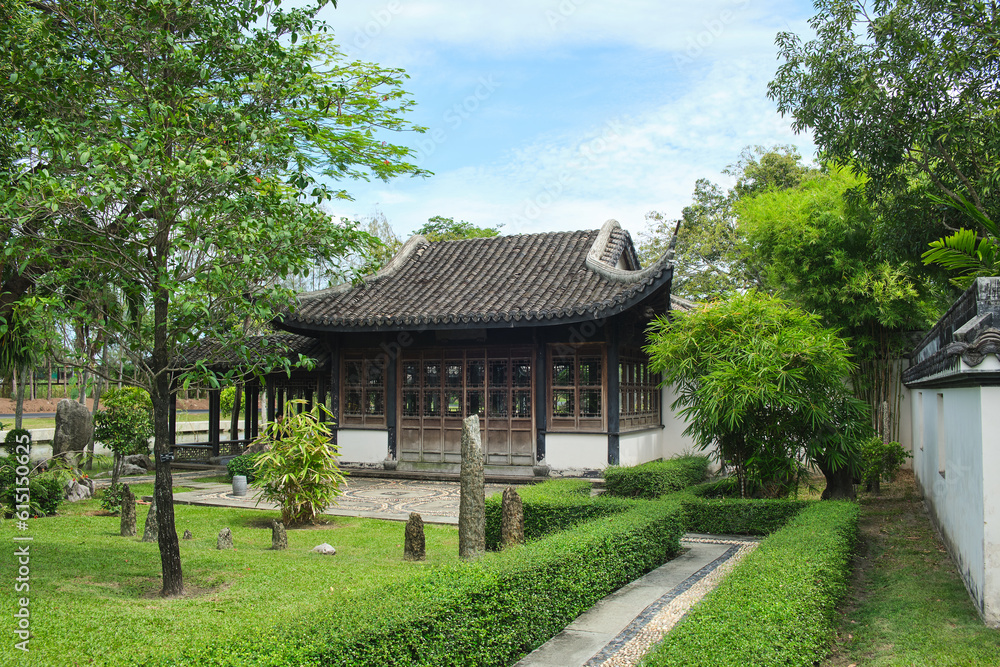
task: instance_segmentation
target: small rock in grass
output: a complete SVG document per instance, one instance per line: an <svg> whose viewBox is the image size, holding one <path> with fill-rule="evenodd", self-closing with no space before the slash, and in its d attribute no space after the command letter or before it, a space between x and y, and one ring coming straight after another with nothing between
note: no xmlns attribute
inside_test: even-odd
<svg viewBox="0 0 1000 667"><path fill-rule="evenodd" d="M312 551L322 554L328 555L332 555L336 554L336 549L328 543L324 543L313 548Z"/></svg>
<svg viewBox="0 0 1000 667"><path fill-rule="evenodd" d="M233 549L233 538L230 529L227 527L221 530L218 536L217 543L217 550Z"/></svg>

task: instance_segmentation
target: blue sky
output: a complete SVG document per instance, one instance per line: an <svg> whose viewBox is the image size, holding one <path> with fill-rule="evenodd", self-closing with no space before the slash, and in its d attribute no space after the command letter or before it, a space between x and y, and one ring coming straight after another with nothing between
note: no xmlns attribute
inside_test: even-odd
<svg viewBox="0 0 1000 667"><path fill-rule="evenodd" d="M405 69L410 77L406 87L418 104L410 120L429 129L425 134L396 135L391 139L416 149L418 164L436 174L426 179L344 183L355 201L336 203L334 213L357 219L381 210L403 239L435 214L462 219L484 226L503 225L504 234L596 228L611 217L635 234L645 227L644 214L655 209L674 219L690 201L696 179L704 177L727 184L721 172L748 145L795 144L808 159L815 153L809 135L796 135L765 94L778 63L773 39L781 29L808 35L808 19L814 12L811 3L791 0L706 0L698 2L563 0L509 0L505 3L450 0L340 0L338 8L326 7L321 13L350 57Z"/></svg>

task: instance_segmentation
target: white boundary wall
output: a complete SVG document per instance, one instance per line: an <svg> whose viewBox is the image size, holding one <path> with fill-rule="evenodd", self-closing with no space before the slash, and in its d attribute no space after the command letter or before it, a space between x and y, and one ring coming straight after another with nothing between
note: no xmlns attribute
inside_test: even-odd
<svg viewBox="0 0 1000 667"><path fill-rule="evenodd" d="M958 387L954 388L914 388L911 393L914 470L932 519L944 539L970 594L987 624L1000 628L1000 482L996 479L1000 466L1000 387Z"/></svg>

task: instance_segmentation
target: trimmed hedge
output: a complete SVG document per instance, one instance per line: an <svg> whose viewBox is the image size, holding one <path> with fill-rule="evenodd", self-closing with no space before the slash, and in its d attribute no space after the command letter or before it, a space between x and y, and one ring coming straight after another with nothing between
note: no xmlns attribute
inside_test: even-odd
<svg viewBox="0 0 1000 667"><path fill-rule="evenodd" d="M236 475L244 475L249 483L254 482L256 469L255 464L256 454L243 454L230 459L227 463L227 475L230 480Z"/></svg>
<svg viewBox="0 0 1000 667"><path fill-rule="evenodd" d="M615 514L629 510L636 505L634 501L604 496L590 497L592 483L579 479L558 479L516 489L522 501L525 523L525 541L537 539L594 518ZM502 494L496 494L486 499L485 514L486 547L490 550L496 550L500 547Z"/></svg>
<svg viewBox="0 0 1000 667"><path fill-rule="evenodd" d="M607 494L618 497L629 498L656 499L665 494L681 490L705 480L707 476L709 460L707 456L684 456L665 460L658 460L631 467L609 466L603 474Z"/></svg>
<svg viewBox="0 0 1000 667"><path fill-rule="evenodd" d="M682 504L687 531L696 533L729 534L768 535L779 529L811 503L803 500L778 500L727 498L723 499L703 498L685 494Z"/></svg>
<svg viewBox="0 0 1000 667"><path fill-rule="evenodd" d="M366 666L403 665L453 665L506 666L514 662L561 631L572 620L608 594L665 562L679 551L683 525L676 501L663 501L639 504L625 513L597 519L524 546L485 555L477 562L443 568L414 578L395 593L311 613L282 630L248 636L246 642L222 642L203 648L191 648L174 665L275 667L282 665Z"/></svg>
<svg viewBox="0 0 1000 667"><path fill-rule="evenodd" d="M809 666L827 656L835 631L835 607L847 592L852 550L857 537L858 505L850 502L825 501L810 504L784 528L767 538L657 646L642 664L647 667L781 665Z"/></svg>

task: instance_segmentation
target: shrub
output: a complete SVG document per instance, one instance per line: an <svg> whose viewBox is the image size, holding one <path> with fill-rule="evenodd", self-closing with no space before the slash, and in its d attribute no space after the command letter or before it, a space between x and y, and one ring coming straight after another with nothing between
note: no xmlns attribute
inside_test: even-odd
<svg viewBox="0 0 1000 667"><path fill-rule="evenodd" d="M291 626L237 644L221 641L204 649L191 649L177 663L185 665L326 665L330 666L451 665L507 666L515 661L562 630L567 624L606 595L656 567L678 552L683 528L675 501L638 503L629 511L616 516L596 519L524 546L484 555L479 561L435 570L406 582L394 595L310 613Z"/></svg>
<svg viewBox="0 0 1000 667"><path fill-rule="evenodd" d="M809 504L809 501L729 498L701 498L691 495L681 501L687 531L696 533L729 534L768 535L783 526Z"/></svg>
<svg viewBox="0 0 1000 667"><path fill-rule="evenodd" d="M124 494L124 490L125 484L113 484L102 491L100 497L100 504L103 509L117 515L121 510Z"/></svg>
<svg viewBox="0 0 1000 667"><path fill-rule="evenodd" d="M30 431L26 429L17 429L15 428L8 431L5 437L3 446L8 455L12 456L17 453L16 448L17 444L23 444L23 438L27 435L27 443L30 449L32 435Z"/></svg>
<svg viewBox="0 0 1000 667"><path fill-rule="evenodd" d="M623 512L635 506L634 501L603 496L590 497L592 486L587 480L561 479L548 481L517 490L522 501L525 525L525 540L534 540L594 518ZM485 513L486 521L486 546L490 551L500 548L502 498L499 493L486 499Z"/></svg>
<svg viewBox="0 0 1000 667"><path fill-rule="evenodd" d="M227 464L227 474L230 480L237 475L244 475L249 483L253 482L255 478L255 462L256 454L244 454L230 459Z"/></svg>
<svg viewBox="0 0 1000 667"><path fill-rule="evenodd" d="M807 667L823 659L828 652L835 629L835 607L847 591L852 549L857 536L858 507L856 503L828 501L810 504L784 528L767 538L711 593L652 651L643 664L651 667L690 666L796 665Z"/></svg>
<svg viewBox="0 0 1000 667"><path fill-rule="evenodd" d="M255 485L262 487L261 499L279 503L282 513L282 522L287 526L298 525L310 521L332 503L341 492L339 487L344 481L344 473L337 467L338 449L331 441L331 432L328 426L319 419L319 410L327 410L323 405L316 405L312 410L305 410L305 400L297 399L286 403L286 417L268 424L258 441L265 440L270 444L270 450L255 455Z"/></svg>
<svg viewBox="0 0 1000 667"><path fill-rule="evenodd" d="M33 470L28 475L28 512L31 516L54 515L63 500L63 487L57 476L52 473ZM17 488L24 488L21 483L24 476L17 474L17 470L13 463L5 463L0 466L0 502L3 506L5 516L11 516L16 511L16 507L21 504Z"/></svg>
<svg viewBox="0 0 1000 667"><path fill-rule="evenodd" d="M119 407L140 408L152 413L152 404L149 392L141 388L128 386L124 386L120 388L110 388L101 393L101 402L106 408Z"/></svg>
<svg viewBox="0 0 1000 667"><path fill-rule="evenodd" d="M860 470L862 481L868 485L873 486L877 489L881 481L890 482L894 480L900 468L907 458L913 457L897 442L883 443L879 436L873 436L861 442L859 449L861 461Z"/></svg>
<svg viewBox="0 0 1000 667"><path fill-rule="evenodd" d="M234 386L228 386L220 391L220 415L222 418L226 418L230 417L235 403L236 389ZM241 412L242 414L245 398L241 393Z"/></svg>
<svg viewBox="0 0 1000 667"><path fill-rule="evenodd" d="M636 466L629 467L611 466L604 471L605 486L608 494L620 497L653 499L704 481L707 475L709 459L705 456L684 456L665 460L652 461Z"/></svg>

